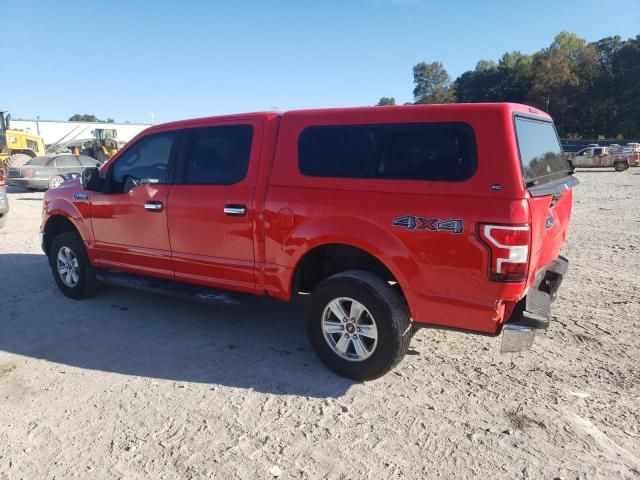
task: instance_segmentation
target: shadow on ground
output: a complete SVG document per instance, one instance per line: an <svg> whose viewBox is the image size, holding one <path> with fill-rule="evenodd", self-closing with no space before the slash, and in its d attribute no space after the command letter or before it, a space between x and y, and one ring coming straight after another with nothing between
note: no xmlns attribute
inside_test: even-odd
<svg viewBox="0 0 640 480"><path fill-rule="evenodd" d="M64 297L56 288L44 255L26 254L0 254L0 282L4 287L4 298L0 306L0 350L85 369L177 381L219 384L277 394L289 394L313 397L335 397L343 395L352 383L331 373L318 361L307 340L305 332L306 303L304 299L288 304L269 299L253 297L239 305L206 305L120 288L104 286L94 298L76 301Z"/></svg>

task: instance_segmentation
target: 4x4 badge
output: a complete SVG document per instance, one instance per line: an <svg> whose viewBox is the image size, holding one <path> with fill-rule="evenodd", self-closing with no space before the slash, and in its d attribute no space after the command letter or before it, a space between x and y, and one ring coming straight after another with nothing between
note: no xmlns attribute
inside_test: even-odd
<svg viewBox="0 0 640 480"><path fill-rule="evenodd" d="M445 231L458 234L463 232L463 221L459 219L442 220L437 218L427 218L415 216L402 216L393 218L393 226L403 227L412 230L420 230Z"/></svg>

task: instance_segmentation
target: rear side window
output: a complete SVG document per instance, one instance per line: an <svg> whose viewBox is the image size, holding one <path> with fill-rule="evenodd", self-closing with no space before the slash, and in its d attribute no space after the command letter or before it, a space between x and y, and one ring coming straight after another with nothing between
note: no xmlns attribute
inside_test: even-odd
<svg viewBox="0 0 640 480"><path fill-rule="evenodd" d="M310 127L303 131L299 140L299 168L303 175L329 177L462 181L472 176L477 166L475 139L471 128L464 124L446 124L430 123L424 124L336 126Z"/></svg>
<svg viewBox="0 0 640 480"><path fill-rule="evenodd" d="M249 125L236 125L232 126L221 126L198 128L189 130L189 136L184 180L185 184L227 185L236 183L244 179L247 173L252 144L253 128Z"/></svg>
<svg viewBox="0 0 640 480"><path fill-rule="evenodd" d="M563 152L553 123L515 116L515 126L524 179L528 186L543 184L566 176L569 170L569 166L563 156Z"/></svg>
<svg viewBox="0 0 640 480"><path fill-rule="evenodd" d="M80 163L76 157L72 155L63 155L65 156L56 157L55 162L55 166L59 168L79 167Z"/></svg>

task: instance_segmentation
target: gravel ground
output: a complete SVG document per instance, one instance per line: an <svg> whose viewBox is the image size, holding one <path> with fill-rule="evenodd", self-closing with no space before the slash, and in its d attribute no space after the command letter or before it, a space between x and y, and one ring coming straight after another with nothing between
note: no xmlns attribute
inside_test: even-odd
<svg viewBox="0 0 640 480"><path fill-rule="evenodd" d="M625 172L580 172L571 231L565 250L571 269L553 310L555 321L528 353L498 354L500 339L427 329L416 334L410 353L395 371L378 380L363 384L350 382L327 371L314 356L305 338L302 301L292 306L262 299L240 306L208 306L107 286L93 299L75 302L59 294L39 246L38 232L42 193L10 192L11 214L6 228L0 232L0 283L3 293L0 308L0 479L71 478L330 478L478 478L585 479L640 478L640 299L640 168Z"/></svg>

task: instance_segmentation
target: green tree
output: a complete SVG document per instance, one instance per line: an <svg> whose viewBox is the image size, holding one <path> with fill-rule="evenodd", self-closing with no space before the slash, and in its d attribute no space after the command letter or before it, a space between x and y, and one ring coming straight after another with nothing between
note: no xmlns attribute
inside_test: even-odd
<svg viewBox="0 0 640 480"><path fill-rule="evenodd" d="M445 103L450 103L455 101L455 91L448 73L440 62L434 62L430 64L422 62L413 67L413 72L415 87L413 92L415 103L422 104Z"/></svg>
<svg viewBox="0 0 640 480"><path fill-rule="evenodd" d="M474 69L463 73L453 83L440 62L417 64L413 70L415 86L414 99L416 103L441 103L453 101L464 102L494 102L505 101L530 104L550 113L554 119L561 135L573 138L622 138L640 140L640 35L623 41L619 36L609 37L590 43L570 32L559 32L549 47L530 55L515 51L504 53L497 63L491 60L479 60Z"/></svg>
<svg viewBox="0 0 640 480"><path fill-rule="evenodd" d="M392 106L396 105L396 101L394 97L381 97L376 106Z"/></svg>
<svg viewBox="0 0 640 480"><path fill-rule="evenodd" d="M69 121L76 121L95 122L99 122L98 118L94 115L86 114L75 114L69 118Z"/></svg>

